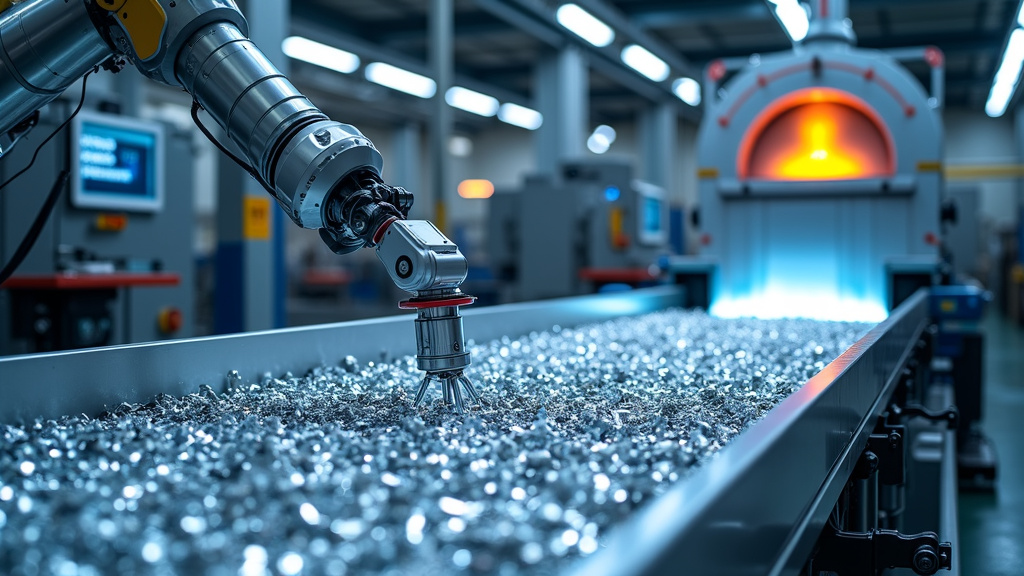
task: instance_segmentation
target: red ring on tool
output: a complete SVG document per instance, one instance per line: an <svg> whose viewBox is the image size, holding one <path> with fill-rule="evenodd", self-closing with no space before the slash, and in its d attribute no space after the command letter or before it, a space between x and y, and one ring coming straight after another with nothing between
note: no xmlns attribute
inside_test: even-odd
<svg viewBox="0 0 1024 576"><path fill-rule="evenodd" d="M420 300L411 299L399 302L399 309L425 309L449 306L460 306L472 304L476 300L475 296L462 296L445 298Z"/></svg>
<svg viewBox="0 0 1024 576"><path fill-rule="evenodd" d="M373 235L372 240L373 244L378 244L382 239L387 229L393 222L399 219L396 217L391 217L382 224Z"/></svg>

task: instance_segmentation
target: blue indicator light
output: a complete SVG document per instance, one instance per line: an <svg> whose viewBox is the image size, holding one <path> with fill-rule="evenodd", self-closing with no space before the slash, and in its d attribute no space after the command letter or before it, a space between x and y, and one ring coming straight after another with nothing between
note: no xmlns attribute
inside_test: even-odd
<svg viewBox="0 0 1024 576"><path fill-rule="evenodd" d="M620 197L621 193L620 189L614 186L609 186L604 190L605 197L608 202L612 202L617 201Z"/></svg>

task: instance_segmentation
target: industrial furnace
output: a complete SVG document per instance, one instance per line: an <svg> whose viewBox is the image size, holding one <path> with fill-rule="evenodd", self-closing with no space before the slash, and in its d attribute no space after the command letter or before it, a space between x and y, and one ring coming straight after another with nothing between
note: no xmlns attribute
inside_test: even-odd
<svg viewBox="0 0 1024 576"><path fill-rule="evenodd" d="M699 134L698 152L702 255L717 264L712 283L711 312L726 316L796 315L839 319L878 320L921 285L929 285L939 261L942 148L943 54L933 47L886 53L854 47L855 39L846 14L846 1L823 0L812 3L811 28L805 40L788 52L714 61L707 67L705 80L706 110ZM923 58L932 70L928 91L899 61Z"/></svg>

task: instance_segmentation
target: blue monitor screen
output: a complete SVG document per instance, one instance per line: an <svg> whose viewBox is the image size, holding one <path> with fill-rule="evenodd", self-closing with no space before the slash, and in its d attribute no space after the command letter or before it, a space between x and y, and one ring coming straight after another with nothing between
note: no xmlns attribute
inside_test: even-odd
<svg viewBox="0 0 1024 576"><path fill-rule="evenodd" d="M662 228L661 207L661 203L658 199L652 198L643 198L643 214L644 232L655 234L660 233Z"/></svg>
<svg viewBox="0 0 1024 576"><path fill-rule="evenodd" d="M75 132L76 178L73 202L76 206L105 209L144 210L156 210L161 207L162 201L159 160L162 131L138 120L138 126L130 126L135 121L119 118L95 121L90 117L81 120Z"/></svg>

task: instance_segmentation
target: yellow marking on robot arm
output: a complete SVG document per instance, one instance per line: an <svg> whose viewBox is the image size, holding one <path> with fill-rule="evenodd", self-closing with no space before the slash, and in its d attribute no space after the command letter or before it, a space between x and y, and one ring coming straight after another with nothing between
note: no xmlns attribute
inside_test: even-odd
<svg viewBox="0 0 1024 576"><path fill-rule="evenodd" d="M159 52L162 37L166 28L167 18L166 13L158 0L97 0L97 4L102 8L115 13L117 19L127 34L135 52L139 59L143 61L153 57Z"/></svg>

